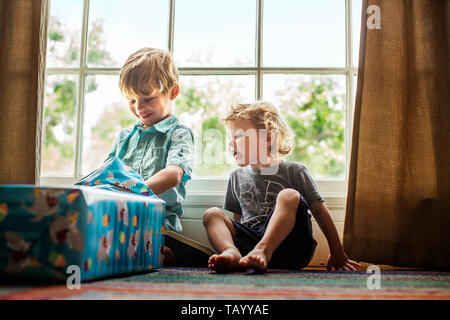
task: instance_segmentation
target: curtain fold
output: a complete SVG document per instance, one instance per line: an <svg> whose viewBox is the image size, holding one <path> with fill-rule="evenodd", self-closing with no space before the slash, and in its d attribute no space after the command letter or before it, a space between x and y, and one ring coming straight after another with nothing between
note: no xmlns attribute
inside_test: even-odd
<svg viewBox="0 0 450 320"><path fill-rule="evenodd" d="M45 66L45 37L40 36L46 32L47 0L0 0L0 165L0 184L35 183L38 175L39 162L37 150L40 144L40 120L42 100L42 89Z"/></svg>
<svg viewBox="0 0 450 320"><path fill-rule="evenodd" d="M438 1L418 0L412 1L386 0L370 1L364 0L362 10L360 52L360 59L353 129L353 134L344 235L344 248L352 259L373 263L417 267L450 267L450 261L450 52L450 1ZM381 29L366 29L366 8L371 5L379 5L381 14Z"/></svg>

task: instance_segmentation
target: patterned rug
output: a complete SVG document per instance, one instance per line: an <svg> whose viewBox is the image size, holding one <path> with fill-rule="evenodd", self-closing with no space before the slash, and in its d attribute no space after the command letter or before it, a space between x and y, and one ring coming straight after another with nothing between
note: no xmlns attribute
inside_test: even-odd
<svg viewBox="0 0 450 320"><path fill-rule="evenodd" d="M300 271L270 270L266 274L240 273L223 274L219 275L207 269L197 268L165 268L160 271L120 278L82 283L80 289L69 290L65 285L35 286L0 286L0 299L80 299L85 300L130 299L134 300L143 299L168 299L172 300L195 299L209 300L224 299L234 300L245 299L348 299L399 299L450 300L450 272L406 271L381 270L379 281L379 288L368 289L374 286L373 274L362 271L353 272L345 271L305 270Z"/></svg>

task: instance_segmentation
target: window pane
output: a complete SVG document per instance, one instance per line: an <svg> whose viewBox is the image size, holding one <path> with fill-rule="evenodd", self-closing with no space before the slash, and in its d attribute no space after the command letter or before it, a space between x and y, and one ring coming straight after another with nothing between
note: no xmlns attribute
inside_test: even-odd
<svg viewBox="0 0 450 320"><path fill-rule="evenodd" d="M104 161L112 148L115 138L122 129L132 126L137 120L134 115L130 112L126 99L122 96L118 87L118 75L112 76L101 75L97 76L88 76L86 80L86 85L85 106L83 128L82 175L85 175L101 165Z"/></svg>
<svg viewBox="0 0 450 320"><path fill-rule="evenodd" d="M255 65L255 47L256 1L231 0L227 1L194 0L177 0L175 14L174 59L179 66L212 66L216 67L233 66L244 66Z"/></svg>
<svg viewBox="0 0 450 320"><path fill-rule="evenodd" d="M345 177L346 152L345 143L345 126L346 122L345 109L346 77L339 75L265 75L263 79L264 93L264 99L272 102L279 107L288 124L295 134L295 147L293 151L286 159L303 163L308 169L314 178L337 178L341 179Z"/></svg>
<svg viewBox="0 0 450 320"><path fill-rule="evenodd" d="M359 63L359 46L360 38L361 20L362 0L352 0L352 37L353 54L352 58L354 67L358 67Z"/></svg>
<svg viewBox="0 0 450 320"><path fill-rule="evenodd" d="M181 92L179 96L175 101L175 113L178 115L181 122L194 130L195 142L195 165L193 173L194 176L227 176L231 169L235 167L235 161L228 151L227 136L225 127L222 120L231 104L238 102L246 102L255 100L255 77L247 75L232 75L228 76L182 76L180 88Z"/></svg>
<svg viewBox="0 0 450 320"><path fill-rule="evenodd" d="M264 0L263 35L263 66L286 67L345 67L345 31L345 1L327 0Z"/></svg>
<svg viewBox="0 0 450 320"><path fill-rule="evenodd" d="M87 63L90 66L121 66L130 54L143 47L155 47L167 50L168 32L169 1L153 0L90 0L90 6Z"/></svg>
<svg viewBox="0 0 450 320"><path fill-rule="evenodd" d="M82 18L83 4L83 0L51 0L50 13L48 28L47 59L47 67L75 67L79 66L80 52L80 45Z"/></svg>
<svg viewBox="0 0 450 320"><path fill-rule="evenodd" d="M76 114L78 77L69 75L49 75L47 79L45 92L43 126L43 138L42 153L41 176L74 176L74 161L76 134Z"/></svg>

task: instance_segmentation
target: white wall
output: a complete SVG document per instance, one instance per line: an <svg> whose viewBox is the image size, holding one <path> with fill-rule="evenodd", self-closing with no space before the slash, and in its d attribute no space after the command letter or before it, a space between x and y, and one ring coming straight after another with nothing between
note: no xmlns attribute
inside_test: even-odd
<svg viewBox="0 0 450 320"><path fill-rule="evenodd" d="M183 235L202 243L210 247L208 239L202 223L202 215L205 210L213 206L222 207L223 201L223 196L209 196L205 195L197 196L188 194L185 201L184 208L184 213L181 220L183 227ZM342 242L345 212L345 197L324 197L327 206L338 231L340 237ZM313 235L318 243L313 259L311 261L310 266L323 266L326 264L329 253L328 245L325 237L316 223L312 218L313 231Z"/></svg>

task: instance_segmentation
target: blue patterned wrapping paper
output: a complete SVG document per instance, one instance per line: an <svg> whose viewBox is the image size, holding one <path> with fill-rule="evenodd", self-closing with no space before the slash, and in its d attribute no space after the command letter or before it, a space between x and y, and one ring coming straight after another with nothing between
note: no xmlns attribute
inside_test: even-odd
<svg viewBox="0 0 450 320"><path fill-rule="evenodd" d="M67 273L67 266L74 265L80 267L82 281L160 268L163 264L163 256L160 251L163 244L165 203L162 199L124 192L111 191L81 186L66 188L29 185L2 185L0 189L0 275L9 277L30 278L44 280L64 280L72 274Z"/></svg>
<svg viewBox="0 0 450 320"><path fill-rule="evenodd" d="M93 171L79 180L76 185L90 186L114 191L124 191L158 198L147 185L142 177L133 169L120 159L116 157L110 157L98 168Z"/></svg>

